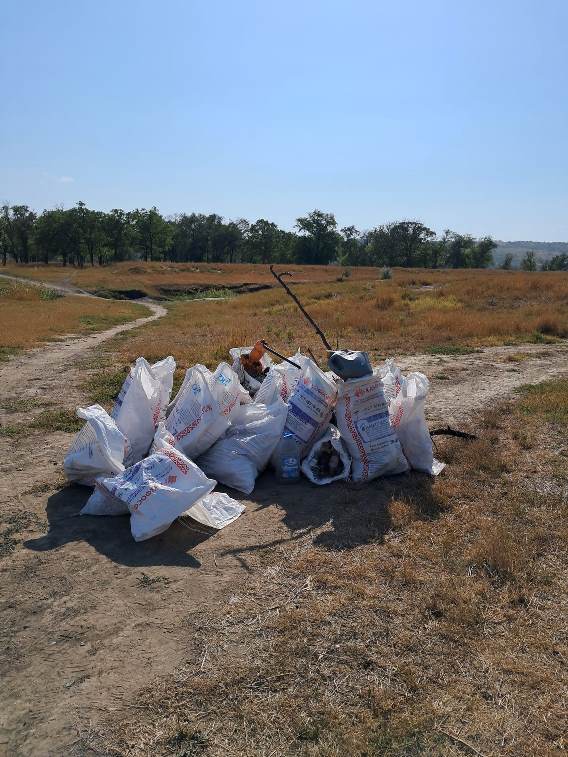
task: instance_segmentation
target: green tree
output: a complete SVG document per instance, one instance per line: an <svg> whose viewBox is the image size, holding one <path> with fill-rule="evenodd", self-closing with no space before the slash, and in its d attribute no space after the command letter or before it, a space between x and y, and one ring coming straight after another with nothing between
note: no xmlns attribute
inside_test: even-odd
<svg viewBox="0 0 568 757"><path fill-rule="evenodd" d="M568 271L568 254L562 253L551 258L547 263L543 263L542 270L557 271Z"/></svg>
<svg viewBox="0 0 568 757"><path fill-rule="evenodd" d="M147 262L162 258L164 253L168 246L171 238L171 227L159 212L155 206L149 209L137 209L131 213L131 217L133 228L135 244L141 252L143 259Z"/></svg>
<svg viewBox="0 0 568 757"><path fill-rule="evenodd" d="M36 246L40 252L43 263L48 264L50 260L61 254L63 250L62 245L62 210L44 210L35 222L34 234Z"/></svg>
<svg viewBox="0 0 568 757"><path fill-rule="evenodd" d="M511 253L507 253L504 258L501 267L501 269L506 270L511 270L513 261L513 254Z"/></svg>
<svg viewBox="0 0 568 757"><path fill-rule="evenodd" d="M9 253L10 249L10 245L9 240L7 229L7 224L3 214L0 214L0 253L2 257L2 265L5 266L7 265L7 257Z"/></svg>
<svg viewBox="0 0 568 757"><path fill-rule="evenodd" d="M493 251L497 246L496 242L489 236L485 236L477 241L471 248L470 265L475 268L485 268L491 265L493 261Z"/></svg>
<svg viewBox="0 0 568 757"><path fill-rule="evenodd" d="M407 267L428 265L430 257L430 244L436 233L420 222L406 220L380 225L367 234L367 251L371 264L377 266L403 266Z"/></svg>
<svg viewBox="0 0 568 757"><path fill-rule="evenodd" d="M361 265L360 261L362 250L361 235L354 225L341 228L340 261L342 265Z"/></svg>
<svg viewBox="0 0 568 757"><path fill-rule="evenodd" d="M102 221L103 243L110 251L110 257L114 262L125 259L132 236L132 231L130 214L121 209L113 209L108 213L104 214Z"/></svg>
<svg viewBox="0 0 568 757"><path fill-rule="evenodd" d="M34 223L37 217L36 213L30 209L27 205L17 205L11 207L8 212L9 223L14 244L13 248L17 262L24 263L28 263L30 258L33 231Z"/></svg>
<svg viewBox="0 0 568 757"><path fill-rule="evenodd" d="M88 209L84 202L78 201L76 209L76 215L80 230L82 242L89 258L92 267L95 265L95 257L101 262L101 253L105 238L103 228L103 222L104 214L100 212Z"/></svg>
<svg viewBox="0 0 568 757"><path fill-rule="evenodd" d="M328 264L336 258L339 240L339 236L336 230L337 223L333 213L325 213L316 209L306 216L298 218L295 225L300 233L296 247L296 261L312 264Z"/></svg>
<svg viewBox="0 0 568 757"><path fill-rule="evenodd" d="M267 264L276 260L279 241L279 230L276 224L265 219L259 219L250 226L247 241L247 247L248 257L251 262Z"/></svg>
<svg viewBox="0 0 568 757"><path fill-rule="evenodd" d="M428 242L435 237L435 232L420 222L407 220L390 224L388 228L391 245L397 252L396 256L401 265L408 267L419 265Z"/></svg>
<svg viewBox="0 0 568 757"><path fill-rule="evenodd" d="M476 242L471 235L464 235L448 231L446 237L446 250L447 264L453 268L462 268L470 266L471 262L471 251Z"/></svg>
<svg viewBox="0 0 568 757"><path fill-rule="evenodd" d="M82 267L84 259L81 248L82 243L80 227L77 216L76 209L65 210L59 208L52 210L44 210L35 223L34 236L36 245L40 251L43 262L47 264L50 259L60 256L64 267L69 261Z"/></svg>
<svg viewBox="0 0 568 757"><path fill-rule="evenodd" d="M533 251L528 251L525 255L521 262L521 270L528 271L532 272L537 270L537 265L535 255Z"/></svg>

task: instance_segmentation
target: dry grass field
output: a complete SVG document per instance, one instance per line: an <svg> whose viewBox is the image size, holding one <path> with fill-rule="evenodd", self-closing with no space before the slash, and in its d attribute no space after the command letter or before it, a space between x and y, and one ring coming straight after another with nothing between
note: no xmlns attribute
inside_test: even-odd
<svg viewBox="0 0 568 757"><path fill-rule="evenodd" d="M60 296L52 290L22 284L0 279L0 356L6 356L20 349L31 347L67 334L84 334L102 330L147 314L146 308L127 302L115 302L76 296Z"/></svg>
<svg viewBox="0 0 568 757"><path fill-rule="evenodd" d="M329 505L329 520L320 528L298 529L289 540L258 546L262 567L237 588L225 608L189 617L187 665L138 695L135 708L121 710L93 741L103 752L121 755L301 755L305 757L456 755L562 755L566 749L566 620L568 451L565 443L568 430L568 380L528 388L517 399L487 413L479 422L477 442L439 442L439 456L450 464L447 473L432 482L427 476L414 476L411 484L387 478L372 503L361 492L343 491L343 500Z"/></svg>
<svg viewBox="0 0 568 757"><path fill-rule="evenodd" d="M145 263L137 261L129 261L109 266L80 269L58 265L9 265L2 269L5 273L74 286L91 291L104 290L139 290L151 296L163 295L162 288L167 290L195 286L205 286L216 289L245 284L275 284L268 265L252 264L186 263ZM276 267L282 270L287 269L293 271L295 281L324 282L333 281L342 276L344 268L333 266L311 266L292 265ZM380 277L381 272L378 268L357 267L350 269L349 279L360 280L373 280Z"/></svg>
<svg viewBox="0 0 568 757"><path fill-rule="evenodd" d="M153 360L173 353L180 369L199 361L211 366L228 357L228 349L263 337L285 353L309 347L323 359L322 346L286 294L276 288L210 301L174 299L162 318L103 342L101 347L55 344L4 366L0 400L0 572L7 595L18 599L3 604L0 709L8 753L186 757L418 757L423 755L497 757L561 756L568 748L566 637L568 434L568 290L566 274L483 271L395 270L388 281L368 269L338 281L337 269L326 269L297 284L296 291L335 345L368 349L374 357L428 354L406 359L432 378L428 407L429 423L451 423L479 434L474 442L437 438L437 456L448 464L438 479L414 472L358 487L345 483L319 488L304 482L284 488L267 472L248 499L244 516L215 535L177 524L155 539L136 545L125 518L77 518L89 492L64 484L60 463L72 439L74 406L96 400L110 405L133 359L142 354ZM10 350L69 333L98 330L148 312L139 305L74 296L56 297L41 288L0 282L0 342ZM233 268L230 283L260 283L267 271ZM556 379L518 390L519 384ZM127 277L124 288L143 286ZM477 353L477 348L513 344ZM227 289L204 279L211 289ZM167 287L177 282L170 270Z"/></svg>
<svg viewBox="0 0 568 757"><path fill-rule="evenodd" d="M568 336L568 278L565 274L492 271L413 271L397 269L390 280L370 279L297 284L296 291L334 345L368 350L374 357L418 353L426 351L455 354L483 346L529 342L551 342ZM311 348L316 356L324 358L321 342L282 289L275 288L218 301L189 301L171 303L167 317L141 332L129 336L120 347L124 362L130 362L141 353L154 359L171 352L182 367L201 361L211 366L226 358L230 347L249 344L263 337L279 351L290 353L298 347Z"/></svg>

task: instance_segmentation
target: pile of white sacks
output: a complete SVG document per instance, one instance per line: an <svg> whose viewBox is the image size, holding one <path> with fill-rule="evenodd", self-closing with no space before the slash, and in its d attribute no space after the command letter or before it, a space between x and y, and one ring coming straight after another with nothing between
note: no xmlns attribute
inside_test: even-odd
<svg viewBox="0 0 568 757"><path fill-rule="evenodd" d="M304 474L317 485L341 479L365 482L385 475L402 473L412 468L437 476L444 465L435 460L423 410L429 382L421 372L404 376L390 359L366 377L344 381L330 372L322 372L312 360L299 352L290 359L300 367L284 362L275 365L266 354L262 361L269 372L260 384L243 372L238 356L249 347L232 350L233 365L222 362L214 372L199 364L188 369L179 391L170 403L176 361L171 356L151 366L142 356L130 370L110 415L99 404L77 409L77 415L86 421L65 457L64 466L68 480L95 488L81 513L92 515L130 514L131 533L137 542L164 532L181 514L219 530L239 517L245 507L226 494L213 491L218 482L248 495L253 491L257 476L272 462L277 465L282 435L296 443ZM331 442L343 462L339 474L326 479L316 479L310 461L322 443ZM335 413L336 427L330 423Z"/></svg>

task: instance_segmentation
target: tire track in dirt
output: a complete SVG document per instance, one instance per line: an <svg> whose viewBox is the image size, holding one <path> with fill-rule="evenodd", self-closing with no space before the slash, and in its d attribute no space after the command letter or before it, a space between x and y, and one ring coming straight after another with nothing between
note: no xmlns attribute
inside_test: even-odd
<svg viewBox="0 0 568 757"><path fill-rule="evenodd" d="M568 373L568 340L553 344L524 344L509 346L488 347L468 355L450 356L419 355L395 359L404 372L415 370L425 373L431 381L431 389L426 403L428 420L437 423L461 423L474 421L476 414L510 395L521 386L528 384L537 384Z"/></svg>

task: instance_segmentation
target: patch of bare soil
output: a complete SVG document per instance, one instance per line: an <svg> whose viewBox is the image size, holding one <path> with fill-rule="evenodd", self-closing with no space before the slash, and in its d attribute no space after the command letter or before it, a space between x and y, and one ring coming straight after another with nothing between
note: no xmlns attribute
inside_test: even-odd
<svg viewBox="0 0 568 757"><path fill-rule="evenodd" d="M63 485L62 461L73 434L42 432L29 427L29 434L0 435L0 543L1 627L0 750L12 755L86 754L84 735L115 710L136 707L136 693L158 676L174 670L183 659L191 666L204 666L207 652L192 634L192 619L225 603L242 584L257 575L267 551L321 528L335 513L337 526L320 538L357 540L357 533L344 533L340 513L345 506L359 505L368 515L392 484L379 481L359 491L343 485L319 489L305 482L291 488L279 487L269 473L262 476L244 515L227 529L215 535L194 531L179 523L157 538L136 545L131 538L128 518L77 517L90 491ZM541 381L568 370L568 346L564 344L522 347L527 356L519 365L506 360L520 348L492 348L470 356L450 357L417 356L400 360L405 369L421 370L433 378L428 412L433 423L445 422L462 423L521 384ZM0 420L3 426L31 424L36 413L46 406L71 408L86 401L81 391L86 371L79 365L98 344L116 334L163 315L161 306L148 303L154 315L100 334L50 345L3 364L0 373Z"/></svg>

